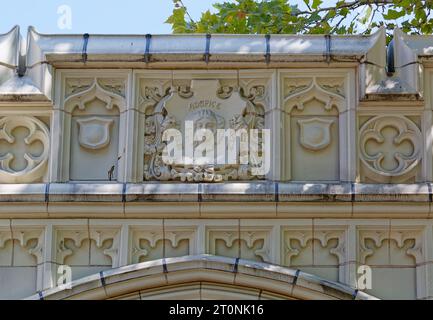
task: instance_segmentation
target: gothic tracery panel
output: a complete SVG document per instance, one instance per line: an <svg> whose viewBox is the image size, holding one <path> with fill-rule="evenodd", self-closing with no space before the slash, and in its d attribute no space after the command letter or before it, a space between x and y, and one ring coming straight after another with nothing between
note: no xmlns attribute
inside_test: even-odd
<svg viewBox="0 0 433 320"><path fill-rule="evenodd" d="M20 116L8 116L0 118L0 183L24 183L39 182L47 172L50 149L50 133L46 124L42 121L35 117L29 116Z"/></svg>
<svg viewBox="0 0 433 320"><path fill-rule="evenodd" d="M157 259L168 257L173 257L190 255L194 253L195 235L194 229L190 228L168 228L163 230L158 228L138 228L131 228L131 250L129 260L130 258L131 263L137 263Z"/></svg>
<svg viewBox="0 0 433 320"><path fill-rule="evenodd" d="M339 136L342 128L342 119L340 115L345 109L345 85L344 78L306 77L293 77L282 78L283 107L285 112L285 157L283 166L285 174L287 180L304 181L313 180L333 181L340 180L341 165L340 154L342 143L346 141L346 136Z"/></svg>
<svg viewBox="0 0 433 320"><path fill-rule="evenodd" d="M365 122L360 129L359 137L360 159L362 179L367 179L379 183L415 181L419 168L422 156L422 137L421 132L416 123L407 117L402 115L379 115L372 118Z"/></svg>
<svg viewBox="0 0 433 320"><path fill-rule="evenodd" d="M96 78L67 78L65 82L66 89L64 107L71 114L67 117L65 129L70 127L70 141L65 144L70 146L69 159L65 162L69 164L68 180L85 181L113 181L118 180L119 166L119 161L121 157L120 135L126 134L121 131L122 121L122 112L126 107L126 84L124 79L100 77Z"/></svg>
<svg viewBox="0 0 433 320"><path fill-rule="evenodd" d="M270 230L263 228L256 228L252 227L239 229L227 227L225 228L211 227L207 230L208 244L207 252L211 254L222 256L227 256L265 262L271 261L271 255Z"/></svg>
<svg viewBox="0 0 433 320"><path fill-rule="evenodd" d="M348 261L347 256L347 247L346 234L345 230L335 229L331 228L327 229L315 229L313 232L312 228L295 228L283 227L282 234L283 247L281 252L283 265L299 268L307 272L311 270L319 274L323 272L323 276L327 278L332 278L337 281L345 281L346 268L345 263Z"/></svg>

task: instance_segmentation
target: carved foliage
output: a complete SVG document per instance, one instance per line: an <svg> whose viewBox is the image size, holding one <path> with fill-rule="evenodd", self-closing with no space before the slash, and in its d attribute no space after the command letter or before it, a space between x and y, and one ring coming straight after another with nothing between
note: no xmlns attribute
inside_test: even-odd
<svg viewBox="0 0 433 320"><path fill-rule="evenodd" d="M146 86L141 98L142 105L151 106L152 112L146 111L144 127L144 180L176 180L192 182L218 182L228 180L247 180L261 178L251 174L251 167L259 164L252 160L250 164L226 165L189 165L185 164L175 165L165 164L162 159L162 153L167 144L162 140L163 132L171 128L182 129L183 122L189 120L194 122L194 130L201 128L200 125L213 131L229 128L237 130L242 129L262 129L264 125L264 107L267 97L265 86L252 82L245 82L241 88L225 85L213 88L217 80L194 80L197 85L198 89L186 85L174 87L164 93L165 87L164 82L154 86ZM168 106L173 101L182 101L176 107L182 109L183 117L176 116ZM233 109L240 111L227 119L226 114L233 113ZM209 82L209 86L203 85Z"/></svg>
<svg viewBox="0 0 433 320"><path fill-rule="evenodd" d="M41 121L35 117L27 116L7 116L0 119L0 143L8 145L9 148L6 147L5 153L0 149L0 182L7 183L27 183L36 181L44 176L48 162L50 147L50 137L48 127ZM15 170L12 166L13 160L19 160L16 158L23 158L26 163L23 169ZM16 129L21 127L25 128L28 132L24 138L17 138L14 134ZM38 143L42 145L42 152L33 154L30 147L33 143Z"/></svg>

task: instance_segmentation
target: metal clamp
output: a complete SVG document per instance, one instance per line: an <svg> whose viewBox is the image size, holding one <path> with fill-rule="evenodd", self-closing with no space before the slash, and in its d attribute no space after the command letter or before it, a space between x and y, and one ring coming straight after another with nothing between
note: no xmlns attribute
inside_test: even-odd
<svg viewBox="0 0 433 320"><path fill-rule="evenodd" d="M206 34L206 44L204 57L206 64L208 64L210 59L210 46L211 34Z"/></svg>
<svg viewBox="0 0 433 320"><path fill-rule="evenodd" d="M151 34L146 34L146 44L144 58L145 62L148 63L150 62L150 48L152 36Z"/></svg>
<svg viewBox="0 0 433 320"><path fill-rule="evenodd" d="M87 33L86 32L83 36L83 42L82 55L83 63L86 63L88 58L87 51L88 43L90 35Z"/></svg>
<svg viewBox="0 0 433 320"><path fill-rule="evenodd" d="M325 54L326 58L326 62L329 64L331 60L331 35L327 34L325 35L326 45L326 50Z"/></svg>
<svg viewBox="0 0 433 320"><path fill-rule="evenodd" d="M270 48L270 40L271 36L272 35L268 34L266 36L265 34L266 46L266 51L265 58L266 64L269 64L270 62L271 57Z"/></svg>

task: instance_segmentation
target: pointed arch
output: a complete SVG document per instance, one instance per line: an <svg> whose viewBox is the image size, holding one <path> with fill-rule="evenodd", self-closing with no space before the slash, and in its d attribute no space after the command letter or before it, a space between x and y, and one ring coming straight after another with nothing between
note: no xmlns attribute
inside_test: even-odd
<svg viewBox="0 0 433 320"><path fill-rule="evenodd" d="M284 98L284 110L290 114L295 107L299 110L304 110L304 104L312 100L312 99L316 99L324 104L326 110L331 110L333 106L336 106L340 114L342 112L346 109L345 101L344 97L336 93L326 90L321 86L317 82L314 76L311 82L308 87L297 92Z"/></svg>
<svg viewBox="0 0 433 320"><path fill-rule="evenodd" d="M94 100L95 98L100 100L106 104L106 109L111 110L116 105L120 112L126 111L126 101L124 97L115 93L102 88L96 79L95 79L90 87L83 91L78 92L72 95L65 99L64 105L67 112L73 112L74 108L78 108L81 110L85 109L86 104Z"/></svg>
<svg viewBox="0 0 433 320"><path fill-rule="evenodd" d="M377 299L371 296L340 283L330 281L296 270L270 264L232 258L207 255L198 255L156 260L123 267L103 272L72 282L71 289L54 288L28 298L31 299L47 299L51 300L70 299L120 299L138 297L143 293L148 298L165 299L170 298L191 299L202 295L194 295L194 290L202 290L203 286L218 292L221 298L259 298L264 296L271 299L327 299L332 300ZM216 297L206 292L209 298ZM190 290L190 294L184 293ZM194 284L199 284L194 288Z"/></svg>

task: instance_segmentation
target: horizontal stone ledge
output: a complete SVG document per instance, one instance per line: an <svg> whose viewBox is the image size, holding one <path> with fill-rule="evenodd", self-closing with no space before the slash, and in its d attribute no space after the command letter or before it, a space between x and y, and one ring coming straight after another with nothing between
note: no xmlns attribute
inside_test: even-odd
<svg viewBox="0 0 433 320"><path fill-rule="evenodd" d="M121 202L283 202L421 202L432 202L432 184L428 183L410 184L369 184L347 183L288 183L264 181L262 182L240 182L211 184L207 183L156 183L128 184L68 183L36 184L0 184L0 202L55 202L108 202L112 203Z"/></svg>

